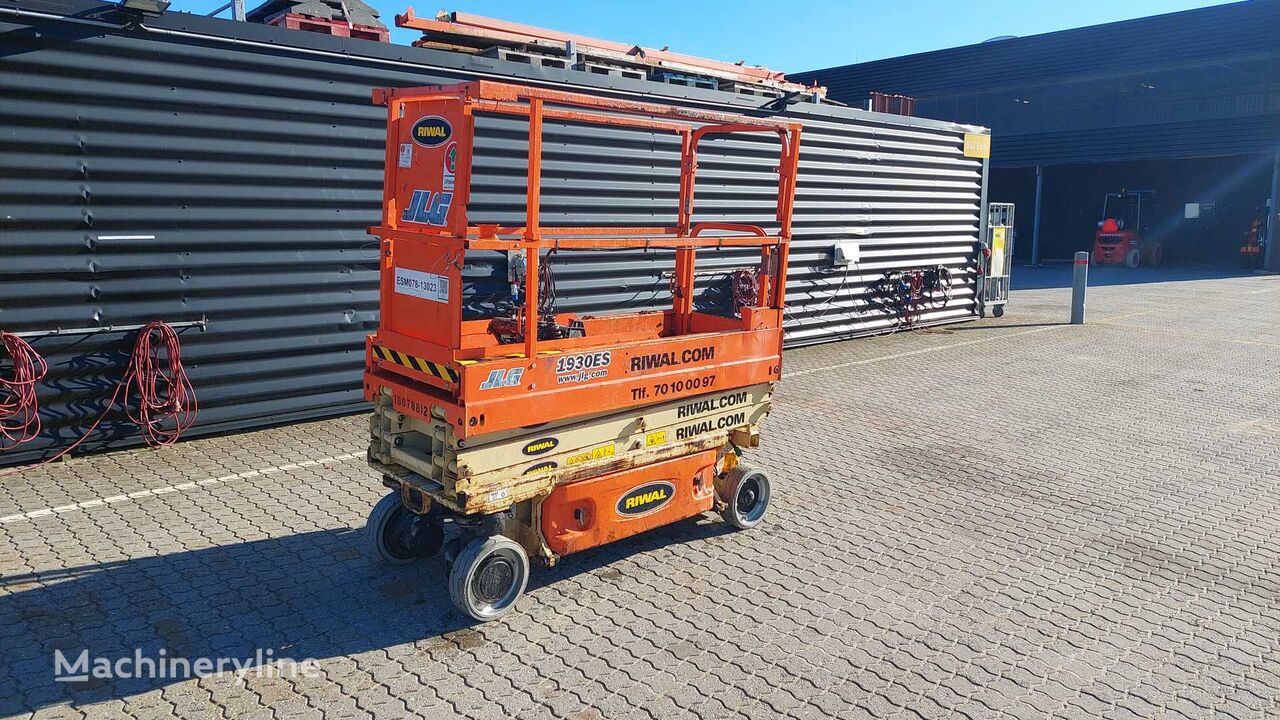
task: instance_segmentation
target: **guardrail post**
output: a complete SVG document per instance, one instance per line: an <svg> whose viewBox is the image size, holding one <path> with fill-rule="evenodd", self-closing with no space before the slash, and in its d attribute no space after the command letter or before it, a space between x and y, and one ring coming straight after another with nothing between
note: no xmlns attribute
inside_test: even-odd
<svg viewBox="0 0 1280 720"><path fill-rule="evenodd" d="M1071 324L1084 324L1085 318L1085 299L1089 259L1089 252L1076 252L1074 256L1073 269L1073 285L1071 305Z"/></svg>

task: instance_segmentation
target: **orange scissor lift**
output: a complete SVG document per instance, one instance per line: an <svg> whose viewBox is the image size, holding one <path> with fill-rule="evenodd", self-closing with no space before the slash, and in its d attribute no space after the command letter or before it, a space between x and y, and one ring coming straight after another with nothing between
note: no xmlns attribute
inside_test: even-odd
<svg viewBox="0 0 1280 720"><path fill-rule="evenodd" d="M795 123L484 81L447 86L376 90L374 100L389 107L382 224L369 230L381 239L380 329L367 339L365 397L374 404L369 461L394 491L374 507L367 527L376 551L386 562L401 563L435 555L443 546L453 603L475 619L491 620L508 610L525 589L531 557L550 566L559 557L715 509L741 529L758 524L769 504L770 484L764 473L738 460L738 449L758 445L758 422L769 412L772 382L780 378L784 293L800 134ZM679 204L674 226L543 226L539 219L544 120L674 134L680 142ZM596 317L546 311L543 264L549 251L673 248L672 308ZM779 139L776 236L755 225L692 221L698 146L705 137L733 133L771 133ZM527 209L522 227L474 223L467 218L477 114L528 118ZM760 263L744 273L750 288L729 315L694 310L695 259L703 248L757 247ZM464 320L462 274L470 251L506 251L520 292L507 315Z"/></svg>

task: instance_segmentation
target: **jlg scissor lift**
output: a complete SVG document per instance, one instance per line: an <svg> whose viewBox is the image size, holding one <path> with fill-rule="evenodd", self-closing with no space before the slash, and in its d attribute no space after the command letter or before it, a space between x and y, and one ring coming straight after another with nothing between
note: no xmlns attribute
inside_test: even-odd
<svg viewBox="0 0 1280 720"><path fill-rule="evenodd" d="M383 223L369 231L381 238L381 317L378 332L367 339L366 398L375 404L369 461L394 491L375 506L368 531L381 558L398 563L433 555L444 546L451 596L458 608L480 621L496 618L510 608L526 587L530 556L549 566L560 557L715 509L740 529L758 524L768 506L771 486L765 474L738 461L738 449L758 445L757 424L768 411L772 384L781 375L782 313L800 128L793 123L482 81L456 85L375 91L374 99L389 107ZM593 125L674 134L682 144L678 212L673 225L656 227L550 227L539 221L543 122ZM663 310L596 317L544 312L541 264L547 251L674 248L673 307ZM747 224L693 222L694 183L700 140L730 133L771 133L779 138L777 236ZM526 216L519 228L469 222L468 209L477 114L526 117L529 131ZM462 272L469 251L507 251L520 291L509 313L479 320L464 320ZM759 247L759 263L735 278L743 290L732 314L695 312L693 298L697 248Z"/></svg>

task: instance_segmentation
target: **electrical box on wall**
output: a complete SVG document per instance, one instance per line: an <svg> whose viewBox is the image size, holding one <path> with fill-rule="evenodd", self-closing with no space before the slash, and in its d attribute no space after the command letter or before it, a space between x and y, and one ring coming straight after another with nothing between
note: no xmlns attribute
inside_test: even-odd
<svg viewBox="0 0 1280 720"><path fill-rule="evenodd" d="M860 244L855 241L846 241L838 241L833 248L833 264L839 266L846 266L850 264L858 264L860 257Z"/></svg>

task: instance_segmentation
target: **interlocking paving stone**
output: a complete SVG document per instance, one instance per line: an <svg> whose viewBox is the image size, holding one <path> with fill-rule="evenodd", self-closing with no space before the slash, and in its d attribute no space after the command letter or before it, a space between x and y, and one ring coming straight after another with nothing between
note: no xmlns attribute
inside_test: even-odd
<svg viewBox="0 0 1280 720"><path fill-rule="evenodd" d="M1058 287L1016 291L1005 318L790 351L762 447L751 456L772 473L776 503L765 526L739 534L713 518L681 523L576 556L535 574L516 612L489 626L467 623L449 604L440 560L391 569L374 563L359 528L384 489L362 462L367 420L358 416L57 463L0 479L0 715L89 718L340 718L435 717L600 719L881 717L1280 718L1280 278L1095 270L1087 326L1065 326L1068 291ZM273 656L320 661L317 677L214 676L201 679L52 681L52 652L125 658L137 648L184 658ZM1020 271L1022 285L1053 285L1058 271Z"/></svg>

